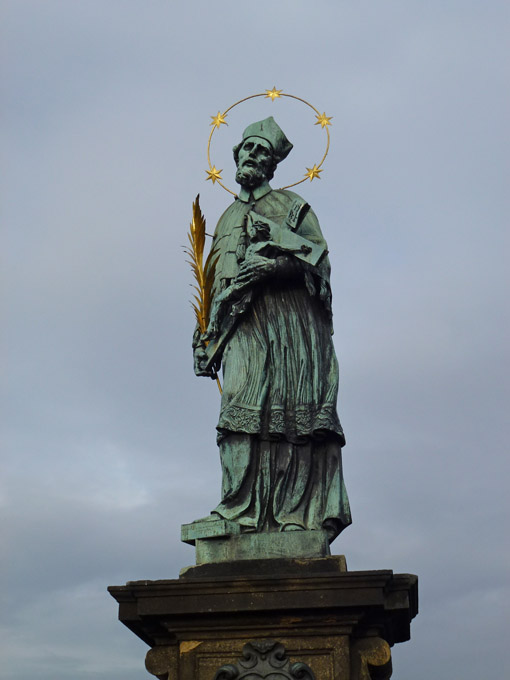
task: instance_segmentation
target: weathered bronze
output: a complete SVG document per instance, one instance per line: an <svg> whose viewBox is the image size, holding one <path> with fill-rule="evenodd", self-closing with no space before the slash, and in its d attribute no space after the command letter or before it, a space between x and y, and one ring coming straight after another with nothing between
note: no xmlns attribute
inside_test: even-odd
<svg viewBox="0 0 510 680"><path fill-rule="evenodd" d="M217 432L223 476L221 501L208 518L212 521L221 519L237 523L242 532L323 531L331 542L351 521L349 503L343 480L341 450L345 440L337 413L338 365L332 341L330 270L326 244L315 214L297 194L287 190L273 190L269 183L277 166L290 153L292 145L272 117L247 126L240 144L233 148L240 194L219 220L212 242L216 264L212 289L211 315L206 333L197 327L193 338L195 374L214 377L221 364L223 371L223 391Z"/></svg>

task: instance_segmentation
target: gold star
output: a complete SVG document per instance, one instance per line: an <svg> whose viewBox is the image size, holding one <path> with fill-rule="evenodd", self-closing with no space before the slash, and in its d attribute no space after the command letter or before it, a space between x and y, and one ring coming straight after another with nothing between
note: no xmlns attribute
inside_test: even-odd
<svg viewBox="0 0 510 680"><path fill-rule="evenodd" d="M274 86L272 90L266 90L266 93L265 98L270 98L273 102L276 98L280 98L282 90L277 90L275 86Z"/></svg>
<svg viewBox="0 0 510 680"><path fill-rule="evenodd" d="M306 168L307 172L305 173L305 177L308 177L311 181L315 178L319 178L320 180L320 173L323 171L317 167L315 163L313 167L314 168Z"/></svg>
<svg viewBox="0 0 510 680"><path fill-rule="evenodd" d="M223 124L228 125L225 120L226 116L226 114L221 114L218 110L218 114L215 116L211 116L212 121L211 125L216 127L218 128Z"/></svg>
<svg viewBox="0 0 510 680"><path fill-rule="evenodd" d="M317 121L314 125L321 125L321 128L331 125L331 120L332 116L328 118L324 112L322 115L316 115Z"/></svg>
<svg viewBox="0 0 510 680"><path fill-rule="evenodd" d="M210 180L211 180L213 184L218 180L222 179L221 174L222 170L217 170L214 164L210 170L205 170L208 175L208 176L205 181Z"/></svg>

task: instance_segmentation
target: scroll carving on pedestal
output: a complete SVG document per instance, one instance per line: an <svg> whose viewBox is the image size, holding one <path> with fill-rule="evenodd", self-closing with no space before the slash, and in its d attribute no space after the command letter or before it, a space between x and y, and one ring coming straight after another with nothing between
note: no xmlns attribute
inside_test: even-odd
<svg viewBox="0 0 510 680"><path fill-rule="evenodd" d="M301 662L291 663L283 645L273 640L261 640L248 643L243 647L243 656L236 665L228 664L223 666L215 673L214 680L316 680L312 671L306 664Z"/></svg>
<svg viewBox="0 0 510 680"><path fill-rule="evenodd" d="M149 650L147 654L145 663L147 671L160 680L175 680L178 676L179 654L179 649L177 645L165 646L156 646Z"/></svg>
<svg viewBox="0 0 510 680"><path fill-rule="evenodd" d="M389 680L392 674L392 666L391 651L388 643L380 637L371 637L358 640L352 645L351 652L351 680Z"/></svg>

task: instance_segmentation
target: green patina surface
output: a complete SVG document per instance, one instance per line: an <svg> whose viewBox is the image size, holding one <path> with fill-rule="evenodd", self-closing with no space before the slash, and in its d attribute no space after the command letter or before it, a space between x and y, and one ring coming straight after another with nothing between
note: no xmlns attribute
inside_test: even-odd
<svg viewBox="0 0 510 680"><path fill-rule="evenodd" d="M219 256L214 283L211 322L204 337L196 330L194 340L195 373L210 376L213 367L221 365L223 373L223 393L217 430L223 476L221 498L211 517L237 523L241 532L324 531L331 542L351 521L349 504L343 480L341 450L345 440L337 413L338 365L332 341L330 270L326 244L316 215L296 193L272 189L269 183L277 163L287 156L292 146L272 118L249 125L234 152L237 168L236 179L241 186L238 197L219 220L212 243Z"/></svg>
<svg viewBox="0 0 510 680"><path fill-rule="evenodd" d="M328 557L330 552L326 531L296 531L292 532L275 532L249 533L211 540L207 539L196 539L196 564L217 563L242 560L252 560L259 557L275 559L288 558L301 558Z"/></svg>
<svg viewBox="0 0 510 680"><path fill-rule="evenodd" d="M196 539L205 539L226 537L240 534L240 524L219 517L212 521L207 520L203 521L198 521L188 524L182 525L181 530L181 541L191 544L195 544Z"/></svg>

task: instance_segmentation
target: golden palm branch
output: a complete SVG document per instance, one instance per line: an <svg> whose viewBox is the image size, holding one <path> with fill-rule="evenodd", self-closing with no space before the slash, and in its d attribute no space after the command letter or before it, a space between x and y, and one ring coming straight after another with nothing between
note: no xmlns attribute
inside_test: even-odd
<svg viewBox="0 0 510 680"><path fill-rule="evenodd" d="M206 225L205 218L201 211L199 203L199 195L197 195L192 207L193 212L188 235L189 246L184 249L190 259L188 261L194 274L195 282L192 286L196 292L191 303L201 333L205 333L208 327L212 296L212 290L214 282L216 266L219 258L215 248L211 249L204 265L203 259L206 231ZM218 376L216 375L217 383L221 394L221 386Z"/></svg>

